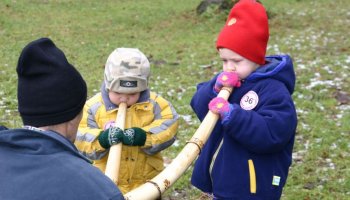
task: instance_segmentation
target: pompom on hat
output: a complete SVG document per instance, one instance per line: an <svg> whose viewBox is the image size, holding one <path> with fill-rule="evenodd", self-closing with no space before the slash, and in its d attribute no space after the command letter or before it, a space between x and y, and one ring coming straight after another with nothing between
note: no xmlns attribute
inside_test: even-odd
<svg viewBox="0 0 350 200"><path fill-rule="evenodd" d="M85 82L80 74L67 60L63 52L48 38L41 38L28 44L22 51L17 64L18 84L17 94L18 100L18 109L24 125L39 127L58 124L70 121L76 117L82 110L87 98L87 87Z"/></svg>
<svg viewBox="0 0 350 200"><path fill-rule="evenodd" d="M236 4L235 4L231 10L227 20L224 26L218 36L216 44L216 49L226 48L231 50L248 59L249 60L261 65L265 64L265 57L268 39L269 39L269 34L268 19L266 11L262 4L259 3L254 0L241 0Z"/></svg>

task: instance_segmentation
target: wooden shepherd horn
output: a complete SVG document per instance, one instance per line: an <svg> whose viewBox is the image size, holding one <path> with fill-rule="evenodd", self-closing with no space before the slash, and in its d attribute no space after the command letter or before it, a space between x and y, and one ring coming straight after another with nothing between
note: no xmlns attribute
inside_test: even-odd
<svg viewBox="0 0 350 200"><path fill-rule="evenodd" d="M121 156L122 148L122 143L117 143L119 144L113 145L111 146L109 152L108 158L105 171L105 175L109 177L113 182L117 184L118 183L118 179ZM118 112L116 117L115 126L120 128L120 129L124 130L125 124L126 112L127 108L127 104L123 102L119 104Z"/></svg>
<svg viewBox="0 0 350 200"><path fill-rule="evenodd" d="M219 118L219 115L214 113L209 110L209 111L200 125L192 137L190 141L189 140L183 149L173 161L161 172L155 177L151 180L147 182L139 187L125 194L124 196L126 200L151 200L160 199L163 192L176 182L176 181L188 168L191 164L197 157L201 151L203 146L209 137ZM221 89L217 97L221 97L227 100L234 89L225 87Z"/></svg>

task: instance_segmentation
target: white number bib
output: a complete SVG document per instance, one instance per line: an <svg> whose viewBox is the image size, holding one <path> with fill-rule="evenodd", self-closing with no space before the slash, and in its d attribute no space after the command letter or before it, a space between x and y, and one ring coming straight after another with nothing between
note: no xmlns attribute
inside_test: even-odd
<svg viewBox="0 0 350 200"><path fill-rule="evenodd" d="M240 106L245 110L251 110L255 108L259 101L259 98L256 92L252 91L250 91L246 93L242 98L240 102Z"/></svg>

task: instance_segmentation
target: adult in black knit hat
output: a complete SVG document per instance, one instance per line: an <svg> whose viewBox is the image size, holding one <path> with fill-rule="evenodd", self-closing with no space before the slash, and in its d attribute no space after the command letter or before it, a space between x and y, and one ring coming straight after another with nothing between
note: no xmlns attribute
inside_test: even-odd
<svg viewBox="0 0 350 200"><path fill-rule="evenodd" d="M86 84L79 72L68 62L63 52L48 38L41 38L30 43L24 48L19 58L17 67L18 81L18 97L19 111L25 127L18 129L1 130L0 137L0 179L0 199L9 199L13 200L26 199L49 199L124 200L123 195L113 182L98 169L92 166L90 161L78 152L73 143L77 134L77 129L82 116L82 110L86 100L87 94Z"/></svg>
<svg viewBox="0 0 350 200"><path fill-rule="evenodd" d="M55 45L49 38L42 38L28 44L23 50L19 58L17 67L18 81L18 108L24 124L37 127L58 124L69 121L79 114L85 103L87 95L87 90L85 82L78 72L67 60L63 52L55 46Z"/></svg>

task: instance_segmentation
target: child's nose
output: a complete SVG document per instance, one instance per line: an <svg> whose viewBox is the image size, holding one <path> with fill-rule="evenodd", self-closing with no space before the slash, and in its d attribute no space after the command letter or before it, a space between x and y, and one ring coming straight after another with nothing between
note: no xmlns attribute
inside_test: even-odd
<svg viewBox="0 0 350 200"><path fill-rule="evenodd" d="M227 69L227 71L234 72L232 71L236 71L236 68L234 64L233 63L229 63Z"/></svg>
<svg viewBox="0 0 350 200"><path fill-rule="evenodd" d="M123 95L120 97L120 101L122 102L126 102L127 100L127 96Z"/></svg>

